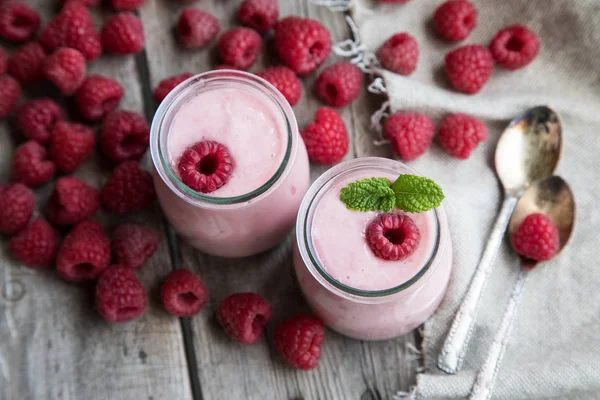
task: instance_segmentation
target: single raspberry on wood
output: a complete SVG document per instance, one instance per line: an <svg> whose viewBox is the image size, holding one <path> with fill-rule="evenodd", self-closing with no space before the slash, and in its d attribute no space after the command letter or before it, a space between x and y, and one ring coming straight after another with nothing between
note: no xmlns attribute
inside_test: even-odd
<svg viewBox="0 0 600 400"><path fill-rule="evenodd" d="M82 53L72 48L60 48L46 58L42 70L44 77L53 83L60 91L63 95L71 95L80 87L85 77L86 67L86 60Z"/></svg>
<svg viewBox="0 0 600 400"><path fill-rule="evenodd" d="M317 110L314 120L300 132L306 146L309 157L312 161L322 164L333 164L341 161L348 151L349 143L348 135L344 121L336 111L330 108L322 107Z"/></svg>
<svg viewBox="0 0 600 400"><path fill-rule="evenodd" d="M123 224L118 226L112 234L111 245L114 263L121 265L137 270L141 269L147 260L156 251L158 244L158 235L154 229L148 226L132 224Z"/></svg>
<svg viewBox="0 0 600 400"><path fill-rule="evenodd" d="M277 0L244 0L237 11L238 19L242 25L249 27L262 34L272 28L275 24L279 16L279 10Z"/></svg>
<svg viewBox="0 0 600 400"><path fill-rule="evenodd" d="M48 220L55 225L61 226L70 225L74 225L87 219L93 216L100 207L100 203L98 190L94 187L72 176L67 176L57 179L48 204Z"/></svg>
<svg viewBox="0 0 600 400"><path fill-rule="evenodd" d="M111 4L113 8L119 11L132 11L137 9L144 4L145 0L111 0Z"/></svg>
<svg viewBox="0 0 600 400"><path fill-rule="evenodd" d="M151 204L155 197L155 193L151 174L141 169L138 163L134 161L126 161L116 167L103 188L101 194L101 198L103 205L109 210L121 214L129 213L139 211Z"/></svg>
<svg viewBox="0 0 600 400"><path fill-rule="evenodd" d="M161 285L161 298L166 311L173 315L181 317L190 316L197 314L208 300L208 291L203 281L197 275L186 269L177 269L170 272Z"/></svg>
<svg viewBox="0 0 600 400"><path fill-rule="evenodd" d="M539 52L540 46L537 35L522 25L514 25L505 28L496 34L491 43L490 48L492 56L496 62L506 69L511 70L519 69L531 63L536 57Z"/></svg>
<svg viewBox="0 0 600 400"><path fill-rule="evenodd" d="M113 265L106 269L100 276L97 283L95 301L96 308L105 321L112 323L129 321L143 314L147 306L147 295L145 289L132 270L126 267L118 265Z"/></svg>
<svg viewBox="0 0 600 400"><path fill-rule="evenodd" d="M480 91L492 74L493 70L493 61L491 53L485 47L478 45L465 45L454 50L446 55L445 60L445 69L450 82L455 89L466 94L474 94Z"/></svg>
<svg viewBox="0 0 600 400"><path fill-rule="evenodd" d="M302 91L302 86L300 81L294 72L289 68L282 66L278 66L274 67L268 68L257 73L257 75L270 83L278 90L279 90L291 106L294 106L300 99Z"/></svg>
<svg viewBox="0 0 600 400"><path fill-rule="evenodd" d="M477 11L471 2L466 0L449 0L438 7L435 12L433 20L438 33L444 38L451 41L460 41L465 39L475 28L477 24Z"/></svg>
<svg viewBox="0 0 600 400"><path fill-rule="evenodd" d="M33 187L38 186L50 180L55 175L56 169L55 163L49 159L49 154L46 148L35 141L31 140L17 147L14 153L12 163L12 175L14 180L23 183L28 186Z"/></svg>
<svg viewBox="0 0 600 400"><path fill-rule="evenodd" d="M123 89L119 83L109 78L99 75L91 75L86 77L82 84L76 93L76 103L83 117L91 121L97 121L102 119L109 113L115 109L119 104L124 94Z"/></svg>
<svg viewBox="0 0 600 400"><path fill-rule="evenodd" d="M252 66L258 57L260 53L262 45L262 40L259 34L252 29L239 27L227 31L220 37L218 46L221 59L224 63L228 64L236 68L245 70Z"/></svg>
<svg viewBox="0 0 600 400"><path fill-rule="evenodd" d="M52 265L56 257L59 241L58 235L49 223L42 219L36 219L26 228L10 239L9 245L10 251L13 257L29 267L40 268L46 268Z"/></svg>
<svg viewBox="0 0 600 400"><path fill-rule="evenodd" d="M281 59L288 67L301 76L308 75L317 69L327 58L331 51L331 37L329 31L319 22L315 20L295 17L288 17L279 21L275 26L275 34L274 41L276 51Z"/></svg>
<svg viewBox="0 0 600 400"><path fill-rule="evenodd" d="M59 170L66 173L74 172L90 155L95 145L95 135L92 129L83 125L60 121L55 124L53 129L49 148L51 156Z"/></svg>
<svg viewBox="0 0 600 400"><path fill-rule="evenodd" d="M8 72L23 85L26 85L39 82L43 77L42 70L46 58L46 54L42 46L37 42L30 42L17 49L8 62Z"/></svg>
<svg viewBox="0 0 600 400"><path fill-rule="evenodd" d="M417 248L420 241L420 233L418 228L412 219L402 211L398 213L386 213L375 218L366 228L366 239L369 245L377 257L387 260L394 261L403 260L409 257Z"/></svg>
<svg viewBox="0 0 600 400"><path fill-rule="evenodd" d="M403 75L409 75L414 72L417 66L419 55L419 49L418 44L415 38L409 34L403 32L395 34L384 42L377 52L377 56L384 68L396 73Z"/></svg>
<svg viewBox="0 0 600 400"><path fill-rule="evenodd" d="M446 149L448 153L457 158L462 159L467 159L475 147L481 142L487 139L488 133L487 129L484 123L478 119L464 114L453 114L444 119L439 129L439 136L442 146Z"/></svg>
<svg viewBox="0 0 600 400"><path fill-rule="evenodd" d="M103 229L97 222L87 220L82 222L75 226L62 242L57 255L57 261L56 265L58 274L62 279L75 282L94 280L108 267L110 260L110 245L109 240Z"/></svg>
<svg viewBox="0 0 600 400"><path fill-rule="evenodd" d="M220 29L220 25L218 19L209 13L196 8L188 8L181 13L176 26L176 30L179 43L186 48L197 49L204 47L210 43L216 36Z"/></svg>
<svg viewBox="0 0 600 400"><path fill-rule="evenodd" d="M178 161L177 168L181 179L183 183L195 191L203 193L211 193L226 184L234 168L234 162L228 149L222 144L216 141L204 140L196 143L185 150Z"/></svg>
<svg viewBox="0 0 600 400"><path fill-rule="evenodd" d="M527 216L520 224L516 232L511 235L511 243L514 250L520 255L528 259L539 261L546 261L551 259L558 252L559 246L559 234L551 219L545 215L540 213L535 213Z"/></svg>
<svg viewBox="0 0 600 400"><path fill-rule="evenodd" d="M25 3L18 1L6 1L0 8L0 37L12 42L21 43L26 41L35 35L39 29L41 20L37 11Z"/></svg>
<svg viewBox="0 0 600 400"><path fill-rule="evenodd" d="M153 94L155 100L157 104L160 104L169 93L177 86L184 81L192 77L194 75L190 73L184 73L179 75L173 76L166 78L159 82L158 86L154 90Z"/></svg>
<svg viewBox="0 0 600 400"><path fill-rule="evenodd" d="M253 293L237 293L224 298L217 309L217 319L227 335L237 342L246 345L253 345L259 340L263 333L265 327L272 317L272 311L268 302L260 295Z"/></svg>
<svg viewBox="0 0 600 400"><path fill-rule="evenodd" d="M140 52L144 47L145 38L144 34L142 21L135 15L131 13L120 13L106 22L102 29L101 36L103 48L109 53L120 54L134 54Z"/></svg>
<svg viewBox="0 0 600 400"><path fill-rule="evenodd" d="M422 155L429 147L432 141L434 134L434 125L432 120L425 115L412 113L396 113L387 118L384 124L384 132L386 137L391 143L396 153L405 161L410 161L415 159Z"/></svg>
<svg viewBox="0 0 600 400"><path fill-rule="evenodd" d="M109 113L104 122L100 138L100 143L103 153L112 161L117 163L125 161L138 160L143 156L147 149L149 144L149 140L150 128L145 118L141 115L130 111L117 110Z"/></svg>
<svg viewBox="0 0 600 400"><path fill-rule="evenodd" d="M49 98L40 98L25 103L18 108L16 112L16 120L17 126L24 136L40 143L44 143L48 142L51 136L54 125L65 118L64 113L59 105Z"/></svg>
<svg viewBox="0 0 600 400"><path fill-rule="evenodd" d="M21 87L17 81L10 76L6 75L2 75L0 78L0 120L5 118L12 112L19 100L21 96Z"/></svg>
<svg viewBox="0 0 600 400"><path fill-rule="evenodd" d="M317 368L321 353L321 346L324 340L325 330L323 322L319 319L311 315L299 315L281 323L276 327L274 335L274 345L281 356L287 363L296 368L306 370Z"/></svg>
<svg viewBox="0 0 600 400"><path fill-rule="evenodd" d="M361 71L353 64L346 62L339 62L324 69L319 75L316 81L315 88L317 96L327 105L335 107L343 107L349 104L359 96L363 83L363 76Z"/></svg>
<svg viewBox="0 0 600 400"><path fill-rule="evenodd" d="M35 205L35 197L33 191L26 186L20 183L15 183L11 184L0 184L0 234L12 235L17 233L26 227L33 213Z"/></svg>

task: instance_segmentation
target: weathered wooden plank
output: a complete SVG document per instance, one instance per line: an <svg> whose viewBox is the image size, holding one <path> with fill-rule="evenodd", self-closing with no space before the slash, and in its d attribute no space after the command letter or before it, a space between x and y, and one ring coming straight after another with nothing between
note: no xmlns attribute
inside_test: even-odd
<svg viewBox="0 0 600 400"><path fill-rule="evenodd" d="M160 278L171 269L165 229L158 207L154 210L123 218L103 212L94 217L109 231L124 220L134 220L150 224L159 231L161 239L159 249L139 275L144 285L149 290L150 303L146 314L132 322L116 325L106 324L93 309L93 285L73 285L59 279L54 271L35 271L21 266L8 255L6 238L0 240L0 257L2 289L0 299L0 399L138 399L191 398L190 388L179 320L168 316L162 309L156 293ZM142 90L134 58L104 56L88 65L88 73L100 73L116 79L123 85L126 94L121 108L141 112L143 108ZM0 128L0 181L7 181L12 150L20 139L9 131L8 124L3 122ZM100 188L111 171L107 168L101 168L99 157L95 154L75 175ZM56 6L55 2L32 0L46 20ZM52 184L48 184L36 191L40 213L45 205ZM98 24L107 16L95 10L95 18Z"/></svg>

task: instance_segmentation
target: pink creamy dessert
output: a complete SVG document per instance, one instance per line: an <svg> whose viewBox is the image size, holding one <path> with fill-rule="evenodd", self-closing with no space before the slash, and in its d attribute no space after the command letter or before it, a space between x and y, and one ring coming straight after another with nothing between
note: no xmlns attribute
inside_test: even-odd
<svg viewBox="0 0 600 400"><path fill-rule="evenodd" d="M366 340L382 340L399 336L417 327L430 317L440 303L446 289L451 271L452 251L445 214L442 206L420 214L406 214L415 222L420 234L420 241L413 253L403 260L391 261L376 256L366 240L366 227L382 212L361 212L349 210L340 199L340 190L351 182L370 177L387 178L392 182L402 173L419 174L398 162L379 158L364 158L346 162L329 170L312 185L303 202L297 219L297 243L294 259L295 270L302 290L309 304L330 328L350 337Z"/></svg>
<svg viewBox="0 0 600 400"><path fill-rule="evenodd" d="M306 150L298 132L297 124L290 106L277 90L261 78L243 72L223 70L211 72L194 77L178 86L161 104L152 125L151 148L155 171L154 178L157 195L165 215L178 234L194 247L211 254L228 257L240 257L255 254L274 246L291 230L302 198L309 185L309 166ZM199 142L216 142L229 152L232 167L221 187L207 192L191 187L182 174L180 161L184 152ZM219 157L202 159L194 168L209 178L219 167Z"/></svg>

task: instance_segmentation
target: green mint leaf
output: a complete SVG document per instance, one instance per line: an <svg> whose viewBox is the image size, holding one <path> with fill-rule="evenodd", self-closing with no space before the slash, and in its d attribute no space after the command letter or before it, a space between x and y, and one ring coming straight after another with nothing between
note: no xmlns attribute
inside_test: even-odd
<svg viewBox="0 0 600 400"><path fill-rule="evenodd" d="M390 186L391 182L385 178L368 178L352 182L341 190L340 195L340 200L345 204L348 209L365 212L366 211L379 211L389 212L393 207L396 200L396 196Z"/></svg>
<svg viewBox="0 0 600 400"><path fill-rule="evenodd" d="M445 196L440 186L430 179L423 177L407 174L403 174L390 186L395 193L396 201L396 206L401 210L412 213L420 213L438 207L441 203Z"/></svg>

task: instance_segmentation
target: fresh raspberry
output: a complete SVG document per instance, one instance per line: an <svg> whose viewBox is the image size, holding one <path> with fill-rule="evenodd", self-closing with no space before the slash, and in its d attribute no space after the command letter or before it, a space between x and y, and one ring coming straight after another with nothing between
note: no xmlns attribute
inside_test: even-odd
<svg viewBox="0 0 600 400"><path fill-rule="evenodd" d="M227 31L220 37L218 45L220 57L223 62L239 69L245 70L254 64L260 53L262 44L262 40L259 34L252 29L239 27Z"/></svg>
<svg viewBox="0 0 600 400"><path fill-rule="evenodd" d="M158 235L155 230L148 226L132 224L122 224L114 230L111 240L111 245L114 263L121 265L137 270L141 269L147 260L155 251L158 245Z"/></svg>
<svg viewBox="0 0 600 400"><path fill-rule="evenodd" d="M75 226L62 242L57 255L57 261L56 265L59 276L63 279L76 282L94 280L108 267L110 260L110 246L109 239L100 225L93 221L88 220L82 222Z"/></svg>
<svg viewBox="0 0 600 400"><path fill-rule="evenodd" d="M279 16L279 10L277 0L245 0L240 6L238 10L238 19L242 25L246 26L253 29L262 34L272 28L275 24Z"/></svg>
<svg viewBox="0 0 600 400"><path fill-rule="evenodd" d="M173 315L181 317L191 316L197 314L208 300L208 291L204 283L200 278L190 271L186 269L178 269L170 272L163 282L161 288L161 298L166 311Z"/></svg>
<svg viewBox="0 0 600 400"><path fill-rule="evenodd" d="M204 47L210 43L216 36L220 29L220 25L218 19L212 15L206 12L196 8L188 8L181 13L176 26L176 30L179 43L186 48L195 49Z"/></svg>
<svg viewBox="0 0 600 400"><path fill-rule="evenodd" d="M385 41L381 47L377 50L377 55L383 67L395 73L403 75L409 75L413 73L417 66L419 55L419 49L418 44L415 38L409 34L404 32L395 34Z"/></svg>
<svg viewBox="0 0 600 400"><path fill-rule="evenodd" d="M45 77L57 86L61 93L65 95L71 95L80 87L85 77L86 67L86 60L82 53L72 48L62 48L55 51L54 53L47 57L44 63L42 72Z"/></svg>
<svg viewBox="0 0 600 400"><path fill-rule="evenodd" d="M506 69L511 70L519 69L531 63L536 57L540 48L539 40L536 34L525 27L521 25L513 25L498 32L491 42L490 49L493 57L496 62Z"/></svg>
<svg viewBox="0 0 600 400"><path fill-rule="evenodd" d="M0 78L0 120L1 120L8 116L12 111L21 97L21 87L17 81L10 76L6 75L2 75Z"/></svg>
<svg viewBox="0 0 600 400"><path fill-rule="evenodd" d="M48 204L48 220L55 225L61 226L70 225L74 225L89 218L95 214L100 205L98 189L72 176L66 176L58 179L56 182Z"/></svg>
<svg viewBox="0 0 600 400"><path fill-rule="evenodd" d="M427 150L431 143L434 135L434 125L431 119L425 115L421 114L403 113L397 113L388 117L384 124L384 131L385 135L392 145L395 151L403 160L408 161L414 160L420 156Z"/></svg>
<svg viewBox="0 0 600 400"><path fill-rule="evenodd" d="M8 235L12 235L17 233L26 227L33 213L35 205L35 197L33 191L26 186L20 183L12 184L0 184L0 233Z"/></svg>
<svg viewBox="0 0 600 400"><path fill-rule="evenodd" d="M119 83L109 78L99 75L91 75L86 77L76 94L76 103L83 117L91 121L97 121L102 119L117 107L121 100L124 94L123 89Z"/></svg>
<svg viewBox="0 0 600 400"><path fill-rule="evenodd" d="M306 19L295 17L288 17L279 21L275 26L275 34L274 41L275 49L281 59L288 67L301 76L308 75L317 69L327 58L331 51L331 37L329 31L318 21L311 19Z"/></svg>
<svg viewBox="0 0 600 400"><path fill-rule="evenodd" d="M63 121L59 121L55 125L53 129L49 148L50 154L58 169L63 172L68 173L74 172L90 155L95 145L95 135L92 129L83 125Z"/></svg>
<svg viewBox="0 0 600 400"><path fill-rule="evenodd" d="M366 239L369 245L377 257L387 260L394 261L403 260L410 256L418 246L420 239L420 235L419 230L413 220L407 215L402 212L397 213L387 213L379 216L369 223L366 229Z"/></svg>
<svg viewBox="0 0 600 400"><path fill-rule="evenodd" d="M20 43L26 41L35 35L39 28L41 20L37 11L25 3L17 1L11 1L4 4L0 9L0 37L10 41Z"/></svg>
<svg viewBox="0 0 600 400"><path fill-rule="evenodd" d="M111 4L113 8L119 11L132 11L137 9L141 6L142 6L145 1L146 0L111 0Z"/></svg>
<svg viewBox="0 0 600 400"><path fill-rule="evenodd" d="M557 252L559 248L559 237L558 230L549 218L543 214L539 213L535 213L527 216L520 225L517 231L511 235L511 241L513 249L524 258L540 261L550 260Z"/></svg>
<svg viewBox="0 0 600 400"><path fill-rule="evenodd" d="M73 48L81 52L87 60L92 60L98 57L102 50L100 38L87 8L79 2L68 2L58 15L46 25L40 36L40 41L47 51L52 52L62 47L68 47Z"/></svg>
<svg viewBox="0 0 600 400"><path fill-rule="evenodd" d="M110 112L106 118L103 125L100 140L101 147L104 154L111 160L117 163L130 160L140 160L148 148L150 129L145 117L133 112L121 110Z"/></svg>
<svg viewBox="0 0 600 400"><path fill-rule="evenodd" d="M25 137L36 141L40 143L44 143L48 142L51 136L54 125L59 121L63 120L65 116L59 105L49 98L40 98L23 104L16 110L16 122L19 129Z"/></svg>
<svg viewBox="0 0 600 400"><path fill-rule="evenodd" d="M8 69L8 65L9 59L8 53L3 49L5 48L0 47L0 75L2 75L6 73Z"/></svg>
<svg viewBox="0 0 600 400"><path fill-rule="evenodd" d="M302 91L302 84L294 72L289 68L282 66L277 66L268 68L256 74L270 83L278 90L279 90L291 106L294 106L300 99Z"/></svg>
<svg viewBox="0 0 600 400"><path fill-rule="evenodd" d="M141 169L138 163L134 161L126 161L116 167L103 188L101 194L101 199L104 206L111 211L121 214L129 213L138 211L151 204L155 197L154 188L151 173Z"/></svg>
<svg viewBox="0 0 600 400"><path fill-rule="evenodd" d="M477 24L477 11L471 2L466 0L448 0L437 8L434 15L433 20L438 33L444 38L451 41L460 41L465 39L475 28Z"/></svg>
<svg viewBox="0 0 600 400"><path fill-rule="evenodd" d="M333 164L341 161L348 151L349 141L347 130L344 122L340 115L332 108L322 107L317 110L315 117L315 121L311 123L300 132L306 146L309 157L312 161L322 164Z"/></svg>
<svg viewBox="0 0 600 400"><path fill-rule="evenodd" d="M184 73L179 75L173 76L166 78L159 82L158 86L154 90L153 94L155 100L157 104L160 104L169 93L177 86L184 81L195 75L188 73Z"/></svg>
<svg viewBox="0 0 600 400"><path fill-rule="evenodd" d="M128 321L138 317L144 312L147 306L147 295L145 289L132 270L126 267L118 265L113 265L105 270L99 277L96 287L96 293L95 302L96 308L102 317L109 323L122 322Z"/></svg>
<svg viewBox="0 0 600 400"><path fill-rule="evenodd" d="M57 253L59 240L56 232L49 223L42 219L37 219L10 240L10 251L13 257L22 263L31 267L37 267L41 268L50 267L55 259Z"/></svg>
<svg viewBox="0 0 600 400"><path fill-rule="evenodd" d="M226 184L234 168L234 162L228 149L221 143L214 141L207 140L198 142L186 149L181 156L178 162L178 172L183 183L195 191L203 193L211 193Z"/></svg>
<svg viewBox="0 0 600 400"><path fill-rule="evenodd" d="M238 293L229 296L222 300L217 310L217 319L227 335L237 342L246 345L252 345L256 343L262 335L264 328L271 319L272 315L271 307L263 297L254 293Z"/></svg>
<svg viewBox="0 0 600 400"><path fill-rule="evenodd" d="M145 38L144 34L142 21L135 15L131 13L120 13L106 22L102 29L101 36L103 48L109 53L122 54L134 54L140 52L144 47Z"/></svg>
<svg viewBox="0 0 600 400"><path fill-rule="evenodd" d="M12 165L12 175L15 181L21 182L28 186L33 187L38 186L50 180L54 175L56 171L56 167L53 161L48 159L49 155L47 149L35 141L31 140L17 147L13 156Z"/></svg>
<svg viewBox="0 0 600 400"><path fill-rule="evenodd" d="M327 105L335 107L343 107L349 104L357 98L360 93L361 88L363 84L363 76L361 71L353 64L346 62L339 62L324 69L317 78L315 86L317 96Z"/></svg>
<svg viewBox="0 0 600 400"><path fill-rule="evenodd" d="M484 123L478 119L464 114L453 114L444 119L440 126L439 131L440 142L447 152L453 156L460 159L467 159L477 144L487 139L488 133L487 129Z"/></svg>
<svg viewBox="0 0 600 400"><path fill-rule="evenodd" d="M493 61L491 53L485 47L478 45L465 45L454 50L446 55L445 60L445 69L448 75L450 82L455 89L466 94L475 94L483 87L492 74L493 70Z"/></svg>
<svg viewBox="0 0 600 400"><path fill-rule="evenodd" d="M46 54L42 46L37 42L30 42L17 49L9 61L8 66L9 73L23 85L26 85L38 82L43 78L42 69L46 58Z"/></svg>
<svg viewBox="0 0 600 400"><path fill-rule="evenodd" d="M325 329L323 322L319 319L311 315L299 315L279 324L275 330L274 337L274 344L277 350L285 361L294 367L299 369L308 370L316 368L321 354L321 345L324 339Z"/></svg>

